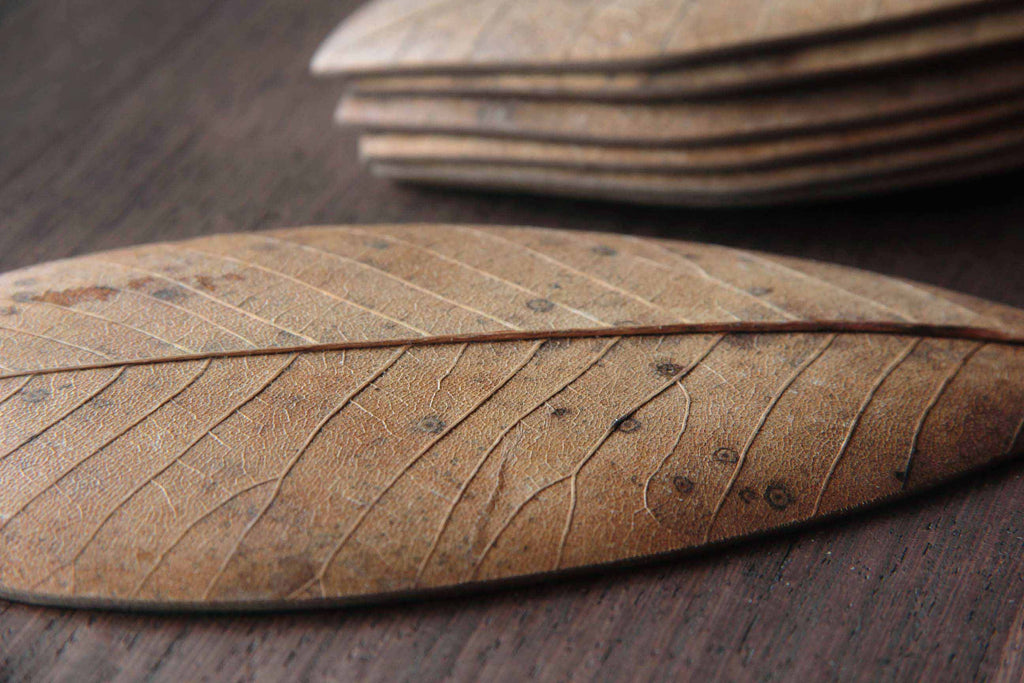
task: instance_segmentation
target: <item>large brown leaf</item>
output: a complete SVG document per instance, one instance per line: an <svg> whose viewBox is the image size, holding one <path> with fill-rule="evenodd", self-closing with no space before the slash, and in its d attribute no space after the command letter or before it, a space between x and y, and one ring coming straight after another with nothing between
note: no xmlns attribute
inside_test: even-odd
<svg viewBox="0 0 1024 683"><path fill-rule="evenodd" d="M1019 449L1024 415L1024 312L924 286L823 264L680 242L520 228L391 226L368 228L324 228L213 237L106 253L28 268L0 277L0 593L16 598L53 603L220 607L318 603L518 577L693 548L856 508L948 479Z"/></svg>
<svg viewBox="0 0 1024 683"><path fill-rule="evenodd" d="M827 37L846 31L880 30L889 23L912 24L953 11L968 13L999 3L995 0L583 0L376 0L365 5L324 42L313 61L313 70L323 73L351 73L477 69L517 69L576 66L654 65L789 41Z"/></svg>

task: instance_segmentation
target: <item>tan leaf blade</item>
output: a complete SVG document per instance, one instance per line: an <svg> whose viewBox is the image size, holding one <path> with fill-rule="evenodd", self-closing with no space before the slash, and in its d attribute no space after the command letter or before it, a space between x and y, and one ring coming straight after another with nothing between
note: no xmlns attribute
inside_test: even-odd
<svg viewBox="0 0 1024 683"><path fill-rule="evenodd" d="M677 67L628 71L602 71L562 70L566 65L552 62L547 71L425 74L365 76L355 79L351 86L354 92L370 93L505 96L618 99L648 99L656 97L689 97L760 90L825 77L849 76L865 70L911 66L974 56L990 48L1017 46L1024 35L1024 7L995 5L970 17L955 15L942 21L893 32L856 33L844 39L835 38L824 42L800 43L766 53L740 54L730 59L696 62ZM401 59L393 68L401 69ZM328 59L322 52L319 60ZM346 60L347 53L337 57Z"/></svg>
<svg viewBox="0 0 1024 683"><path fill-rule="evenodd" d="M493 227L379 226L306 229L213 237L123 250L42 265L0 276L0 594L17 599L60 604L190 608L259 608L359 600L629 560L755 534L900 496L975 468L1020 449L1024 422L1024 312L924 286L828 265L709 246L604 234Z"/></svg>
<svg viewBox="0 0 1024 683"><path fill-rule="evenodd" d="M998 0L851 0L836 3L808 0L374 0L359 9L327 38L313 59L312 69L319 73L426 72L472 70L520 70L582 67L623 68L671 64L812 40L832 40L845 34L879 33L938 20L945 16L962 17L999 5Z"/></svg>
<svg viewBox="0 0 1024 683"><path fill-rule="evenodd" d="M852 131L711 147L634 147L564 144L466 136L389 133L363 135L360 140L360 156L368 162L452 162L530 165L590 170L702 172L747 172L847 159L885 151L897 151L980 134L999 126L1020 122L1024 114L1024 98L1020 97L967 110Z"/></svg>
<svg viewBox="0 0 1024 683"><path fill-rule="evenodd" d="M942 114L1018 97L1024 92L1024 57L1011 57L983 66L970 62L908 80L879 79L871 83L853 82L810 92L797 91L775 94L771 97L731 100L637 103L539 100L506 98L345 94L334 116L339 124L357 126L370 131L421 132L511 138L525 140L588 144L650 146L735 143L825 132L847 131Z"/></svg>

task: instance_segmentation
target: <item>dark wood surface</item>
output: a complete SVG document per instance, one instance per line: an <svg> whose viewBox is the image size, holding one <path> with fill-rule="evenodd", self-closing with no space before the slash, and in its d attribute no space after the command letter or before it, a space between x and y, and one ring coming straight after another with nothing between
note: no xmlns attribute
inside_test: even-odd
<svg viewBox="0 0 1024 683"><path fill-rule="evenodd" d="M637 208L622 205L415 189L373 180L358 167L353 135L333 128L329 119L341 85L308 78L305 64L318 42L357 2L333 0L48 0L0 0L0 270L109 247L210 233L307 224L396 221L508 223L633 232L723 243L838 262L929 282L1024 307L1024 173L1009 174L965 184L864 201L788 209L719 212ZM222 616L143 615L46 609L0 602L0 680L380 680L662 679L781 680L1020 680L1024 665L1024 468L1013 463L893 507L689 558L539 585L442 600L306 613Z"/></svg>

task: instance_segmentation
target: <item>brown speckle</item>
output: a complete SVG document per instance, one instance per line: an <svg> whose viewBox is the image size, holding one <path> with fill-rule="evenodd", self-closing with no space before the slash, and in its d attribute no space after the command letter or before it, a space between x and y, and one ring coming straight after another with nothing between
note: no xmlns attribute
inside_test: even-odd
<svg viewBox="0 0 1024 683"><path fill-rule="evenodd" d="M195 277L197 285L202 289L209 291L215 291L216 289L215 279L212 277L204 275L199 275Z"/></svg>
<svg viewBox="0 0 1024 683"><path fill-rule="evenodd" d="M422 419L415 425L416 430L425 433L438 434L444 431L446 424L439 416L433 415L422 417Z"/></svg>
<svg viewBox="0 0 1024 683"><path fill-rule="evenodd" d="M670 361L657 363L654 367L655 371L660 375L668 378L673 377L682 372L683 367Z"/></svg>
<svg viewBox="0 0 1024 683"><path fill-rule="evenodd" d="M562 418L570 414L571 414L572 410L568 408L564 407L559 407L551 410L551 415L556 418Z"/></svg>
<svg viewBox="0 0 1024 683"><path fill-rule="evenodd" d="M765 491L764 496L770 507L776 510L784 510L795 500L784 484L776 483L768 485Z"/></svg>
<svg viewBox="0 0 1024 683"><path fill-rule="evenodd" d="M147 287L154 282L154 278L146 276L146 277L129 280L126 285L128 289L136 290L143 289Z"/></svg>
<svg viewBox="0 0 1024 683"><path fill-rule="evenodd" d="M738 454L733 450L729 448L720 448L715 451L712 457L714 461L725 464L734 464L738 462L739 458Z"/></svg>
<svg viewBox="0 0 1024 683"><path fill-rule="evenodd" d="M90 287L73 288L57 291L49 291L31 298L35 301L44 302L64 307L69 307L81 303L107 300L116 294L118 290L105 286L88 286Z"/></svg>
<svg viewBox="0 0 1024 683"><path fill-rule="evenodd" d="M695 486L693 481L687 477L678 475L672 478L672 482L673 486L680 495L686 496L693 492Z"/></svg>
<svg viewBox="0 0 1024 683"><path fill-rule="evenodd" d="M532 311L540 313L545 313L550 311L554 308L554 304L550 301L546 299L532 299L527 302L526 305Z"/></svg>
<svg viewBox="0 0 1024 683"><path fill-rule="evenodd" d="M6 307L0 308L0 316L8 317L11 316L16 315L20 310L13 306Z"/></svg>
<svg viewBox="0 0 1024 683"><path fill-rule="evenodd" d="M200 288L211 292L216 291L218 281L243 281L244 277L235 273L227 273L219 276L199 275L195 276L195 281Z"/></svg>
<svg viewBox="0 0 1024 683"><path fill-rule="evenodd" d="M81 303L95 301L106 301L118 292L115 288L104 286L88 286L90 287L73 288L57 291L49 291L37 296L32 300L51 303L61 306L71 306Z"/></svg>
<svg viewBox="0 0 1024 683"><path fill-rule="evenodd" d="M375 240L369 244L370 247L377 250L385 250L390 248L390 243L384 240Z"/></svg>
<svg viewBox="0 0 1024 683"><path fill-rule="evenodd" d="M602 256L614 256L618 253L615 249L605 245L599 245L592 248L591 251L596 254Z"/></svg>
<svg viewBox="0 0 1024 683"><path fill-rule="evenodd" d="M773 289L769 287L756 286L749 289L748 291L751 295L759 297L764 296L773 292Z"/></svg>
<svg viewBox="0 0 1024 683"><path fill-rule="evenodd" d="M758 498L758 494L754 489L749 487L744 487L746 488L741 489L738 494L741 500L748 505L754 502Z"/></svg>

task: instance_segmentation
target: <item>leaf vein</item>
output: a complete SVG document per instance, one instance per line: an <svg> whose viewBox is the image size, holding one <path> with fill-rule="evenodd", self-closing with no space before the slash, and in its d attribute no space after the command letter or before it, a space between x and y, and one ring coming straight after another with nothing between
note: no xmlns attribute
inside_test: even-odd
<svg viewBox="0 0 1024 683"><path fill-rule="evenodd" d="M831 347L837 337L836 333L826 337L826 342L819 347L815 352L809 355L781 386L773 396L756 423L741 452L737 463L724 491L714 507L704 535L704 543L708 543L715 524L724 505L740 476L750 450L754 444L768 418L783 396L802 374Z"/></svg>

